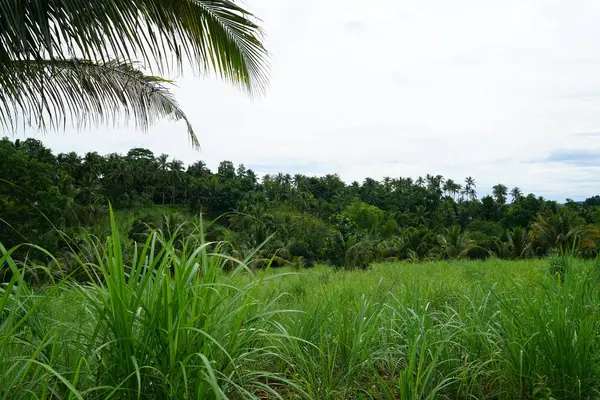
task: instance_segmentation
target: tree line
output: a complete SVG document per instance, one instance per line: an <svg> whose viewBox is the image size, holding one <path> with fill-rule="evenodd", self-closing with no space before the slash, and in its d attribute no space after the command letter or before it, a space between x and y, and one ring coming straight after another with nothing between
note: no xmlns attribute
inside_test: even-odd
<svg viewBox="0 0 600 400"><path fill-rule="evenodd" d="M153 213L139 214L127 230L131 244L141 240L153 229L164 229L202 214L207 219L219 218L206 232L210 239L226 242L232 255L243 257L258 248L259 260L276 265L292 264L310 266L318 262L340 267L365 267L375 261L471 258L478 259L493 257L512 259L544 256L556 252L567 252L584 257L596 257L600 241L600 195L579 203L569 200L562 204L500 184L493 187L492 194L478 198L476 180L470 176L459 182L436 174L417 178L387 178L380 181L371 178L347 184L336 175L314 176L282 174L266 175L261 180L253 170L229 161L221 162L216 171L211 171L204 162L198 161L186 167L182 161L141 148L133 148L126 154L100 155L93 151L82 155L74 152L55 154L40 141L33 139L11 141L5 138L0 141L0 241L6 249L23 242L36 244L58 255L68 249L65 238L95 229L106 221L109 201L116 210L161 208L164 218Z"/></svg>

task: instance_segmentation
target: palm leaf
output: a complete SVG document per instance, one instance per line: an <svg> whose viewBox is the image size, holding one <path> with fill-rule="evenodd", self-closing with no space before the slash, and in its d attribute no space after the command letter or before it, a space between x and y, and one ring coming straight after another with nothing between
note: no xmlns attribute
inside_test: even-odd
<svg viewBox="0 0 600 400"><path fill-rule="evenodd" d="M138 127L144 130L159 118L167 118L186 121L189 138L194 146L198 146L198 140L190 123L165 85L169 82L159 77L145 75L129 63L118 61L110 61L102 63L76 59L70 60L53 60L18 61L0 63L0 116L2 124L14 127L22 119L24 123L43 129L63 127L68 122L81 126L108 122L117 116L132 117Z"/></svg>
<svg viewBox="0 0 600 400"><path fill-rule="evenodd" d="M264 89L268 78L267 52L261 43L262 32L251 13L229 0L0 0L0 74L6 75L0 78L0 124L14 127L15 116L23 112L27 121L44 126L44 119L49 118L48 126L63 125L67 115L85 125L91 122L105 121L117 107L126 114L133 114L139 126L144 128L155 119L150 113L156 112L179 119L186 119L159 78L144 75L130 66L137 60L143 63L146 71L159 74L177 67L179 72L187 63L200 73L214 72L223 79L245 89L252 95ZM128 92L120 97L114 89L127 81ZM79 68L74 68L74 63L69 64L68 59L84 59ZM133 99L133 93L153 95L145 99ZM61 104L58 93L72 98L64 98L67 104ZM76 82L89 85L77 91ZM98 112L100 116L91 116L86 112ZM17 67L26 67L26 71L18 72ZM193 141L196 137L188 126ZM100 84L97 89L88 84ZM110 60L127 60L119 63ZM35 104L42 99L43 105Z"/></svg>
<svg viewBox="0 0 600 400"><path fill-rule="evenodd" d="M76 57L97 61L116 59L134 60L139 57L145 63L164 69L187 61L204 71L213 70L232 82L241 83L249 89L262 88L266 81L266 51L260 41L261 31L249 12L229 0L26 0L17 1L0 0L0 61Z"/></svg>

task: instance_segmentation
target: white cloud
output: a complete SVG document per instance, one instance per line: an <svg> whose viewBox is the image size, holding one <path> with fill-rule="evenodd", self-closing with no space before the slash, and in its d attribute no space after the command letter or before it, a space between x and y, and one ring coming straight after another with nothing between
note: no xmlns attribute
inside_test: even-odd
<svg viewBox="0 0 600 400"><path fill-rule="evenodd" d="M470 174L476 178L482 191L499 182L561 200L567 197L579 198L599 193L595 179L600 168L563 164L531 163L561 148L600 148L595 137L576 134L600 131L600 47L596 44L600 31L600 2L589 0L575 2L554 0L486 2L471 0L385 1L331 0L325 1L248 0L247 7L262 19L273 60L271 84L263 100L251 102L243 94L216 80L194 77L191 73L178 80L177 97L195 125L203 150L199 154L189 147L183 125L163 122L145 135L123 127L117 130L103 128L88 132L46 135L42 140L58 151L124 152L135 146L147 147L158 153L166 152L189 163L202 158L214 168L220 160L285 169L306 164L311 174L317 169L339 174L346 180L361 180L368 176L416 176L433 173L459 180Z"/></svg>

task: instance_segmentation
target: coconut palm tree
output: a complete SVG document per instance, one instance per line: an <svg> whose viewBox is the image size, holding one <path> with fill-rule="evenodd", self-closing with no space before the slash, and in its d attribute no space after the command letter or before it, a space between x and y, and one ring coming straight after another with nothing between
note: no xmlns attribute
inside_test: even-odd
<svg viewBox="0 0 600 400"><path fill-rule="evenodd" d="M292 179L293 184L295 189L298 190L302 190L302 184L305 182L306 178L304 175L300 174L295 174Z"/></svg>
<svg viewBox="0 0 600 400"><path fill-rule="evenodd" d="M453 187L455 183L452 179L447 179L443 186L443 190L445 195L449 196L452 192Z"/></svg>
<svg viewBox="0 0 600 400"><path fill-rule="evenodd" d="M461 192L463 188L461 184L457 183L456 184L453 191L454 197L456 200L456 196L461 193Z"/></svg>
<svg viewBox="0 0 600 400"><path fill-rule="evenodd" d="M76 152L70 152L68 153L60 153L57 157L57 159L59 166L69 173L69 174L73 179L77 179L79 175L82 162L82 160Z"/></svg>
<svg viewBox="0 0 600 400"><path fill-rule="evenodd" d="M465 186L464 186L462 194L466 197L471 200L475 200L476 198L476 190L475 192L476 184L474 178L470 177L465 178Z"/></svg>
<svg viewBox="0 0 600 400"><path fill-rule="evenodd" d="M171 195L171 204L174 205L175 203L175 198L177 186L179 184L182 182L182 177L184 168L184 164L181 160L174 159L168 163L168 167L170 172L171 182L172 186L171 187L172 190Z"/></svg>
<svg viewBox="0 0 600 400"><path fill-rule="evenodd" d="M103 157L96 152L87 152L83 158L82 163L82 170L83 174L88 174L96 179L100 177L103 165L105 161Z"/></svg>
<svg viewBox="0 0 600 400"><path fill-rule="evenodd" d="M431 249L431 241L432 239L427 231L423 229L413 228L408 228L401 232L397 240L398 246L403 256L412 260L418 260L423 259L427 256Z"/></svg>
<svg viewBox="0 0 600 400"><path fill-rule="evenodd" d="M522 196L522 192L520 188L516 187L515 187L511 190L510 194L511 192L512 201L513 203L518 201Z"/></svg>
<svg viewBox="0 0 600 400"><path fill-rule="evenodd" d="M498 185L493 186L493 195L495 200L498 204L502 204L502 205L506 203L508 189L506 185L500 184L496 184Z"/></svg>
<svg viewBox="0 0 600 400"><path fill-rule="evenodd" d="M135 172L132 167L132 164L125 159L120 157L111 157L108 162L109 166L107 174L107 179L115 187L113 193L113 199L119 197L126 197L128 203L131 207L136 192L134 183L135 177L134 178Z"/></svg>
<svg viewBox="0 0 600 400"><path fill-rule="evenodd" d="M315 203L315 199L313 195L309 192L305 191L296 191L292 199L296 207L300 213L304 213L311 208L311 206Z"/></svg>
<svg viewBox="0 0 600 400"><path fill-rule="evenodd" d="M452 194L452 198L456 201L456 195L460 192L462 188L460 184L457 183L451 179L448 179L444 184L444 191L448 194Z"/></svg>
<svg viewBox="0 0 600 400"><path fill-rule="evenodd" d="M426 208L426 207L422 205L418 205L415 210L413 216L414 221L416 226L425 225L429 222L429 217L430 213Z"/></svg>
<svg viewBox="0 0 600 400"><path fill-rule="evenodd" d="M78 183L77 190L77 197L80 203L84 205L92 204L96 200L97 200L102 190L102 186L99 180L91 174L85 173Z"/></svg>
<svg viewBox="0 0 600 400"><path fill-rule="evenodd" d="M508 250L510 254L513 258L521 258L525 256L528 251L529 247L527 241L527 230L522 227L518 226L510 230L507 231L507 240Z"/></svg>
<svg viewBox="0 0 600 400"><path fill-rule="evenodd" d="M466 257L469 251L476 247L476 243L471 239L469 237L467 233L462 233L459 226L453 226L445 229L444 234L439 235L439 241L446 257L454 259Z"/></svg>
<svg viewBox="0 0 600 400"><path fill-rule="evenodd" d="M187 168L186 172L187 174L196 178L199 178L203 176L209 175L211 172L207 165L204 161L200 160L198 160Z"/></svg>
<svg viewBox="0 0 600 400"><path fill-rule="evenodd" d="M596 244L600 238L600 232L597 227L585 225L584 219L571 210L565 207L561 207L555 212L549 212L539 215L531 226L530 237L533 250L540 255L546 255L555 249L562 252L573 250L595 250Z"/></svg>
<svg viewBox="0 0 600 400"><path fill-rule="evenodd" d="M0 17L0 125L12 129L23 123L39 129L64 127L68 121L80 126L109 122L116 116L133 117L137 127L144 129L161 117L185 121L190 139L195 146L198 140L189 121L168 89L171 82L156 75L190 66L199 73L214 72L225 80L254 93L263 89L267 80L267 54L261 42L261 31L252 14L231 0L102 0L81 1L77 0L38 0L31 2L2 1Z"/></svg>
<svg viewBox="0 0 600 400"><path fill-rule="evenodd" d="M442 175L438 175L434 176L429 174L427 174L426 179L427 183L427 187L430 192L436 194L436 195L441 197L442 193L442 187L444 183L444 179Z"/></svg>
<svg viewBox="0 0 600 400"><path fill-rule="evenodd" d="M157 165L156 173L156 177L159 183L160 187L160 191L162 198L161 204L165 205L166 187L166 182L168 181L169 173L169 166L168 155L163 153L159 155L156 159Z"/></svg>

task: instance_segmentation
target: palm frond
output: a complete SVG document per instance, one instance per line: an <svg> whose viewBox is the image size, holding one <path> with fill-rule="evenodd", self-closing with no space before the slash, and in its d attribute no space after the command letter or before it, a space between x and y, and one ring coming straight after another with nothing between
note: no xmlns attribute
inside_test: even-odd
<svg viewBox="0 0 600 400"><path fill-rule="evenodd" d="M26 0L17 1L0 0L0 62L78 58L104 63L111 59L141 60L150 68L156 67L163 71L188 62L202 72L214 71L224 79L244 87L251 93L264 89L267 81L267 53L261 43L261 30L250 13L230 0Z"/></svg>
<svg viewBox="0 0 600 400"><path fill-rule="evenodd" d="M67 60L55 59L51 60L25 60L0 63L0 124L14 128L20 122L42 129L63 127L69 122L81 127L107 122L117 117L132 117L139 128L145 130L159 118L167 118L186 121L190 141L194 146L198 147L198 140L190 123L167 88L168 81L159 77L146 75L129 63L120 61L95 62L77 59Z"/></svg>

